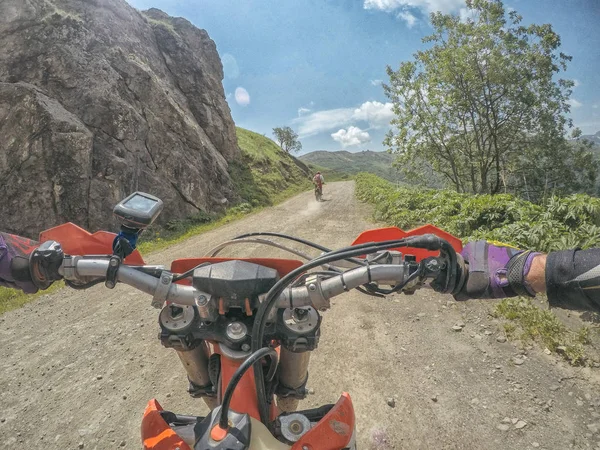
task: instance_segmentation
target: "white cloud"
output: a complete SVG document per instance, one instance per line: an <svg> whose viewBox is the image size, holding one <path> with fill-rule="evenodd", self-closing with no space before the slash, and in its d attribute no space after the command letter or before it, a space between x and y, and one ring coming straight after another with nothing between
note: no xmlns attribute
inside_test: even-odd
<svg viewBox="0 0 600 450"><path fill-rule="evenodd" d="M392 109L392 103L383 103L375 101L369 101L364 103L358 108L354 110L353 117L354 120L360 120L368 122L373 127L378 127L387 126L394 116Z"/></svg>
<svg viewBox="0 0 600 450"><path fill-rule="evenodd" d="M310 136L342 126L350 122L352 119L353 110L350 108L340 108L331 110L317 111L297 118L292 121L297 126L300 137L305 137Z"/></svg>
<svg viewBox="0 0 600 450"><path fill-rule="evenodd" d="M341 129L336 132L331 134L331 137L336 141L342 144L343 148L350 146L359 145L366 142L370 141L370 136L368 132L364 131L359 128L354 126L350 126L347 130L345 129Z"/></svg>
<svg viewBox="0 0 600 450"><path fill-rule="evenodd" d="M231 79L235 79L239 76L240 72L237 63L236 59L230 54L224 53L221 58L225 78Z"/></svg>
<svg viewBox="0 0 600 450"><path fill-rule="evenodd" d="M297 127L299 137L306 137L337 128L347 126L354 122L361 121L367 122L371 128L380 128L389 125L390 120L393 118L392 103L383 103L375 101L369 101L364 103L357 108L342 108L311 112L313 113L302 115L291 122Z"/></svg>
<svg viewBox="0 0 600 450"><path fill-rule="evenodd" d="M399 13L398 12L397 18L398 18L406 22L407 27L410 29L414 26L417 21L417 19L413 14L406 10Z"/></svg>
<svg viewBox="0 0 600 450"><path fill-rule="evenodd" d="M250 102L250 96L246 89L242 87L237 87L235 91L235 99L237 103L241 106L246 106L251 103Z"/></svg>
<svg viewBox="0 0 600 450"><path fill-rule="evenodd" d="M595 105L592 105L593 110L594 109L598 109L599 105L597 104L593 104Z"/></svg>
<svg viewBox="0 0 600 450"><path fill-rule="evenodd" d="M568 102L573 109L578 108L582 106L583 106L583 104L577 100L572 98L573 99L569 99Z"/></svg>
<svg viewBox="0 0 600 450"><path fill-rule="evenodd" d="M378 86L382 84L383 82L383 80L377 79L373 79L371 80L370 81L371 85L376 86Z"/></svg>
<svg viewBox="0 0 600 450"><path fill-rule="evenodd" d="M572 87L576 88L580 86L581 84L579 80L578 79L574 79L572 80L574 84L574 86Z"/></svg>
<svg viewBox="0 0 600 450"><path fill-rule="evenodd" d="M439 11L446 13L457 12L460 8L465 6L465 0L364 0L363 5L364 9L375 9L390 12L400 8L415 8L420 10L425 13L429 13Z"/></svg>
<svg viewBox="0 0 600 450"><path fill-rule="evenodd" d="M311 109L303 107L300 107L298 110L298 116L302 116L307 114L312 111L311 110Z"/></svg>

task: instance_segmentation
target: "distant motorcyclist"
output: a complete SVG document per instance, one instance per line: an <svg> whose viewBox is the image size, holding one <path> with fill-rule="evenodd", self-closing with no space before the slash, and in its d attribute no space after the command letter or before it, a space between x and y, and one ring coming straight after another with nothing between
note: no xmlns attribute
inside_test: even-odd
<svg viewBox="0 0 600 450"><path fill-rule="evenodd" d="M321 195L322 195L323 191L323 184L325 183L324 178L320 171L317 171L314 177L313 178L313 183L318 189Z"/></svg>

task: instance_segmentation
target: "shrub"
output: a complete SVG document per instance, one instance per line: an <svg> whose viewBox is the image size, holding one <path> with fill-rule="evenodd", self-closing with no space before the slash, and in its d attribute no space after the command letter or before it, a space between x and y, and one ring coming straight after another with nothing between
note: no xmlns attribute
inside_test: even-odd
<svg viewBox="0 0 600 450"><path fill-rule="evenodd" d="M537 205L508 194L492 195L459 194L453 191L397 186L371 174L358 174L356 178L356 194L359 199L373 204L375 208L374 216L376 220L407 229L428 223L435 225L464 240L483 239L498 241L518 247L547 251L578 247L588 248L600 245L600 199L582 194L577 194L562 198L553 197L544 205Z"/></svg>

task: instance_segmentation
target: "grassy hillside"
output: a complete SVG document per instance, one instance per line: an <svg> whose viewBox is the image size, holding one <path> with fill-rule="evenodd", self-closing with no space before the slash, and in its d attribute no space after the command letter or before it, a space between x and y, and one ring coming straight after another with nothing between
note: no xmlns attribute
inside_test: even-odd
<svg viewBox="0 0 600 450"><path fill-rule="evenodd" d="M368 150L363 152L352 153L345 151L330 152L326 151L316 151L300 156L300 160L308 164L317 166L336 173L346 173L352 175L362 172L372 173L390 181L402 181L402 176L392 165L394 156L386 152L376 152Z"/></svg>
<svg viewBox="0 0 600 450"><path fill-rule="evenodd" d="M310 188L310 170L305 164L291 155L286 153L270 139L257 133L238 127L236 129L239 145L242 151L242 160L230 164L230 173L243 202L249 203L253 206L261 206L270 205L296 192Z"/></svg>
<svg viewBox="0 0 600 450"><path fill-rule="evenodd" d="M332 169L318 165L313 163L308 162L305 164L309 167L310 173L314 175L317 171L321 172L324 177L326 182L342 181L347 180L352 178L352 175L346 172Z"/></svg>

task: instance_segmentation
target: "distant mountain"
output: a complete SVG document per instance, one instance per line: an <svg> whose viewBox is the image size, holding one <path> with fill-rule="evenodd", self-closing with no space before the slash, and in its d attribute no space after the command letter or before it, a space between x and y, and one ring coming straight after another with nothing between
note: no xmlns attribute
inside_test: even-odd
<svg viewBox="0 0 600 450"><path fill-rule="evenodd" d="M600 145L600 132L599 130L596 134L592 135L582 135L579 139L583 140L587 140L597 145Z"/></svg>
<svg viewBox="0 0 600 450"><path fill-rule="evenodd" d="M316 151L300 156L299 159L310 166L326 171L326 169L339 173L355 174L361 172L369 172L391 181L400 181L404 177L391 165L395 157L387 152L378 152L367 150L360 152L353 153L346 151Z"/></svg>

